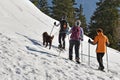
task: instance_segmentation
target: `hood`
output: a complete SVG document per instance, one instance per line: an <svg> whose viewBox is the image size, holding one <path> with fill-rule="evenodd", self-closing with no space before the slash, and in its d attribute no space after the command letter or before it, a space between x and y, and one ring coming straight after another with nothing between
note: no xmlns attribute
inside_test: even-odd
<svg viewBox="0 0 120 80"><path fill-rule="evenodd" d="M81 21L79 20L78 20L75 22L75 26L80 26L81 25Z"/></svg>

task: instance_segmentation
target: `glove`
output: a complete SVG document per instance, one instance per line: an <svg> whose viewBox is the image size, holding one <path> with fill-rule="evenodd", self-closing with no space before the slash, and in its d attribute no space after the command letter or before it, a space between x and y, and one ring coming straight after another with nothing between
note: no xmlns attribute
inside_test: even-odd
<svg viewBox="0 0 120 80"><path fill-rule="evenodd" d="M89 39L88 42L89 43L92 41Z"/></svg>
<svg viewBox="0 0 120 80"><path fill-rule="evenodd" d="M56 22L54 22L54 25L56 25Z"/></svg>
<svg viewBox="0 0 120 80"><path fill-rule="evenodd" d="M83 41L83 39L80 40Z"/></svg>
<svg viewBox="0 0 120 80"><path fill-rule="evenodd" d="M89 38L88 43L94 44L93 43Z"/></svg>

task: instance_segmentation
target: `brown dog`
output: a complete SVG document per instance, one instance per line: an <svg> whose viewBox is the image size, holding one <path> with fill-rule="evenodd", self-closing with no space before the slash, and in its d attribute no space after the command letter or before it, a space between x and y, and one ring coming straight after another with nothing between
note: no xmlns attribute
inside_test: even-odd
<svg viewBox="0 0 120 80"><path fill-rule="evenodd" d="M49 49L51 49L52 41L54 37L55 36L51 36L47 34L49 33L45 32L41 35L43 35L43 45L47 45L44 47L47 47L48 46L48 42L49 44Z"/></svg>

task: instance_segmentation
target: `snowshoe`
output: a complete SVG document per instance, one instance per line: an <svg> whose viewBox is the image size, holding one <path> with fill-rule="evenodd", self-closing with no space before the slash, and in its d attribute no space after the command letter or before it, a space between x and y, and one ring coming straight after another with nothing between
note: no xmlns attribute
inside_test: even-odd
<svg viewBox="0 0 120 80"><path fill-rule="evenodd" d="M104 68L100 67L99 66L98 70L105 72Z"/></svg>
<svg viewBox="0 0 120 80"><path fill-rule="evenodd" d="M75 61L79 64L81 63L79 61Z"/></svg>

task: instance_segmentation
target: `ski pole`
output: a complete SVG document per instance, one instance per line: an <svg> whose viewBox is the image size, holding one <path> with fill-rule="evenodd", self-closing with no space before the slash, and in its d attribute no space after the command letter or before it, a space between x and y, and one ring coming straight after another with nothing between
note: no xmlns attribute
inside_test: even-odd
<svg viewBox="0 0 120 80"><path fill-rule="evenodd" d="M50 33L50 35L51 35L55 25L56 25L56 22L54 22L54 24Z"/></svg>
<svg viewBox="0 0 120 80"><path fill-rule="evenodd" d="M88 43L88 64L90 67L90 43Z"/></svg>
<svg viewBox="0 0 120 80"><path fill-rule="evenodd" d="M81 62L83 62L83 43L81 41Z"/></svg>
<svg viewBox="0 0 120 80"><path fill-rule="evenodd" d="M107 47L106 48L106 56L107 68L107 73L108 71L108 66L109 68L108 59Z"/></svg>

